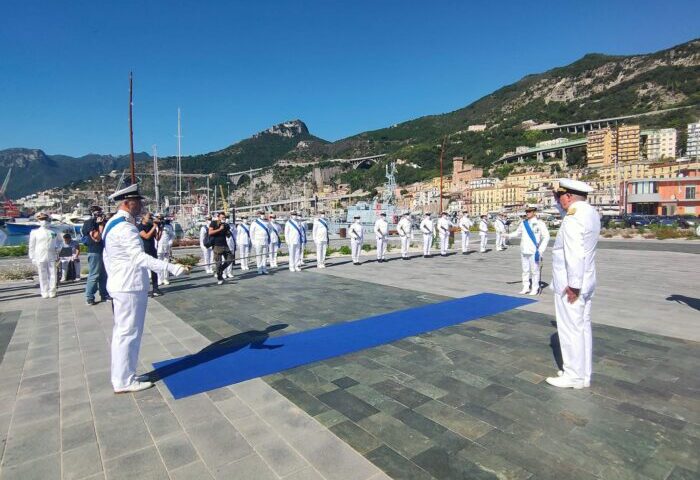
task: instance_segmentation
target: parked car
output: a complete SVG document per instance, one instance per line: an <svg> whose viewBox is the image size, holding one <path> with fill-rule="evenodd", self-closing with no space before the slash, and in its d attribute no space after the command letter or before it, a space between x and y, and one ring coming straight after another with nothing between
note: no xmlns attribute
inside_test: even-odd
<svg viewBox="0 0 700 480"><path fill-rule="evenodd" d="M652 218L648 216L636 215L631 215L628 220L628 224L630 227L637 228L649 226L652 222Z"/></svg>
<svg viewBox="0 0 700 480"><path fill-rule="evenodd" d="M604 228L624 228L628 226L627 219L623 216L603 216L601 219L601 226Z"/></svg>

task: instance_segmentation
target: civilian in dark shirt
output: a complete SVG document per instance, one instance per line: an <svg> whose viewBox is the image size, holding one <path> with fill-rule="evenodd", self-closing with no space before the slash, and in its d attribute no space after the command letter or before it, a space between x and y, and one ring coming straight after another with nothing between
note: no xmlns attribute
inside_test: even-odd
<svg viewBox="0 0 700 480"><path fill-rule="evenodd" d="M146 212L142 217L141 223L137 227L144 246L144 252L152 257L157 258L156 240L160 239L161 227L158 222L153 220L151 213ZM163 294L158 287L158 278L157 273L151 271L152 292L151 296L155 297L163 295Z"/></svg>
<svg viewBox="0 0 700 480"><path fill-rule="evenodd" d="M106 289L107 275L102 259L103 247L102 236L102 231L106 222L105 217L100 206L95 206L90 207L91 218L84 223L81 232L87 247L87 251L88 267L89 271L85 288L86 302L89 305L95 305L95 293L99 290L102 301L106 301L111 299Z"/></svg>
<svg viewBox="0 0 700 480"><path fill-rule="evenodd" d="M230 226L225 222L226 218L224 212L219 212L217 219L212 221L208 231L212 246L212 250L214 255L214 259L217 266L217 283L220 285L224 283L223 276L223 272L232 262L232 255L225 238L231 237Z"/></svg>

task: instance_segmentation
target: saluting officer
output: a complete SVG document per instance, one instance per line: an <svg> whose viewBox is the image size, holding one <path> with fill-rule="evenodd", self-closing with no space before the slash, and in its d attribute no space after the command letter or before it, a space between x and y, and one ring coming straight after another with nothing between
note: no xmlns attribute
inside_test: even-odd
<svg viewBox="0 0 700 480"><path fill-rule="evenodd" d="M578 389L590 386L592 363L591 301L595 290L596 282L595 254L600 231L600 221L597 211L586 201L588 193L592 192L594 188L584 182L568 179L561 179L554 193L563 219L552 250L552 262L554 299L557 327L563 362L563 372L561 376L546 378L547 383L557 387Z"/></svg>
<svg viewBox="0 0 700 480"><path fill-rule="evenodd" d="M167 271L177 277L185 271L182 265L165 262L145 253L138 229L135 224L135 219L141 212L143 206L137 183L132 185L114 193L109 199L120 203L116 213L107 223L102 233L104 244L104 263L108 274L107 289L113 300L114 325L111 346L111 380L115 393L135 392L152 387L153 382L136 380L136 370L148 299L149 271L161 274Z"/></svg>
<svg viewBox="0 0 700 480"><path fill-rule="evenodd" d="M536 217L536 207L530 207L526 208L526 217L520 224L515 232L505 235L509 238L521 237L520 245L522 273L522 288L520 294L538 295L540 286L540 275L542 262L542 258L547 247L550 237L547 227L544 223Z"/></svg>

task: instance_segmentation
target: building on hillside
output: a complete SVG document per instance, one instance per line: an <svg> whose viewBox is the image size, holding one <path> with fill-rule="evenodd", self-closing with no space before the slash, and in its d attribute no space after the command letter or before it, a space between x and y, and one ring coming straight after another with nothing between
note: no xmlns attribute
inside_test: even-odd
<svg viewBox="0 0 700 480"><path fill-rule="evenodd" d="M536 148L550 147L558 145L560 145L569 141L569 139L562 137L554 139L541 141L536 143Z"/></svg>
<svg viewBox="0 0 700 480"><path fill-rule="evenodd" d="M657 162L666 159L666 160L676 158L676 151L677 131L671 127L666 129L650 130L645 130L640 132L641 144L641 152L642 158L652 162Z"/></svg>
<svg viewBox="0 0 700 480"><path fill-rule="evenodd" d="M482 132L486 130L486 125L484 124L476 124L474 125L470 125L467 127L467 131L470 132Z"/></svg>
<svg viewBox="0 0 700 480"><path fill-rule="evenodd" d="M625 212L630 213L660 215L679 215L700 213L700 176L693 175L688 177L635 179L624 183L624 189L625 195L623 207Z"/></svg>
<svg viewBox="0 0 700 480"><path fill-rule="evenodd" d="M536 171L531 171L527 172L511 173L504 178L504 183L512 185L517 185L526 187L528 189L537 189L543 184L548 182L550 175L544 172Z"/></svg>
<svg viewBox="0 0 700 480"><path fill-rule="evenodd" d="M496 185L500 181L494 177L479 177L481 178L476 178L468 182L468 188L473 189L482 188Z"/></svg>
<svg viewBox="0 0 700 480"><path fill-rule="evenodd" d="M688 124L687 130L687 134L686 155L692 159L696 159L700 158L700 122Z"/></svg>
<svg viewBox="0 0 700 480"><path fill-rule="evenodd" d="M471 193L471 201L469 205L470 215L481 215L481 214L515 210L524 206L525 202L526 187L518 185L509 185L504 183L500 183L496 185L473 189Z"/></svg>
<svg viewBox="0 0 700 480"><path fill-rule="evenodd" d="M615 163L617 151L617 132L612 128L608 127L597 130L593 130L587 133L586 151L587 159L587 166L590 168L597 168L609 165Z"/></svg>
<svg viewBox="0 0 700 480"><path fill-rule="evenodd" d="M622 125L617 128L617 161L620 163L636 161L640 161L640 129L639 125Z"/></svg>
<svg viewBox="0 0 700 480"><path fill-rule="evenodd" d="M483 173L483 169L465 161L463 157L454 157L453 160L452 181L451 188L457 191L462 190L467 187L469 181L482 177Z"/></svg>

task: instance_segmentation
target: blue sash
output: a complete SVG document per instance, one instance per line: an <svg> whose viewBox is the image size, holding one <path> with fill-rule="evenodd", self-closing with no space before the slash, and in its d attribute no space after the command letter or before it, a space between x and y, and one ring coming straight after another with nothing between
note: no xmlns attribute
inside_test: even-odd
<svg viewBox="0 0 700 480"><path fill-rule="evenodd" d="M328 225L324 220L319 218L319 222L325 227L326 231L326 238L328 244L329 242L329 232Z"/></svg>
<svg viewBox="0 0 700 480"><path fill-rule="evenodd" d="M280 248L281 246L281 241L279 232L277 229L277 228L274 223L271 223L271 231L274 231L275 234L277 239L276 244L277 242L277 248Z"/></svg>
<svg viewBox="0 0 700 480"><path fill-rule="evenodd" d="M524 227L529 237L535 246L536 249L535 254L535 261L538 263L540 260L540 254L538 248L539 246L536 240L534 233L531 228L528 221L524 219Z"/></svg>
<svg viewBox="0 0 700 480"><path fill-rule="evenodd" d="M305 245L307 242L306 232L306 228L305 226L301 226L300 228L301 236L301 243Z"/></svg>
<svg viewBox="0 0 700 480"><path fill-rule="evenodd" d="M245 232L248 238L248 241L247 243L250 247L251 243L251 240L249 230L244 224L241 224L241 226Z"/></svg>
<svg viewBox="0 0 700 480"><path fill-rule="evenodd" d="M107 224L102 234L102 241L106 246L106 239L107 235L109 232L114 226L126 221L126 217L121 216L119 217Z"/></svg>
<svg viewBox="0 0 700 480"><path fill-rule="evenodd" d="M297 232L301 243L303 235L299 227L293 220L289 220L289 222L294 228Z"/></svg>
<svg viewBox="0 0 700 480"><path fill-rule="evenodd" d="M256 223L261 227L263 228L266 233L267 237L267 244L270 244L271 242L270 236L270 232L268 228L258 219L256 219Z"/></svg>

